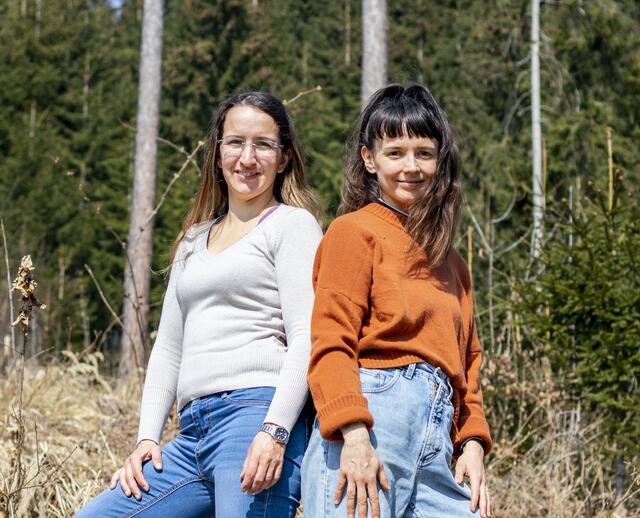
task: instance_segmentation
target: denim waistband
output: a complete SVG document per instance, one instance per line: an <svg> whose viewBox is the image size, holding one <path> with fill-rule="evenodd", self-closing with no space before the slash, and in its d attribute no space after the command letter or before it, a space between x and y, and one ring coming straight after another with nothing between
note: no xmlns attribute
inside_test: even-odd
<svg viewBox="0 0 640 518"><path fill-rule="evenodd" d="M453 394L453 390L448 376L444 373L440 367L435 367L428 363L424 362L420 362L416 363L413 363L399 368L403 376L408 379L419 378L427 379L432 375L442 382L448 391L448 396L450 400Z"/></svg>

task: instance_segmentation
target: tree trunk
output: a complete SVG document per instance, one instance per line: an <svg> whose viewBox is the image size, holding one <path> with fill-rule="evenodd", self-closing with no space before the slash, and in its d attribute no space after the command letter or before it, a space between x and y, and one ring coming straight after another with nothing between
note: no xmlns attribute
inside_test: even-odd
<svg viewBox="0 0 640 518"><path fill-rule="evenodd" d="M120 376L140 374L146 360L146 351L149 304L150 270L152 251L153 220L148 221L153 211L155 199L157 155L157 145L161 75L163 18L163 0L145 0L144 4L137 117L133 188L130 205L130 220L127 244L124 287L122 353L120 364Z"/></svg>
<svg viewBox="0 0 640 518"><path fill-rule="evenodd" d="M362 107L366 105L369 98L375 91L386 85L387 81L387 23L386 0L362 0L363 47L361 99Z"/></svg>
<svg viewBox="0 0 640 518"><path fill-rule="evenodd" d="M351 61L351 0L345 0L344 8L345 20L345 25L344 30L345 34L344 51L344 61L346 66L350 65Z"/></svg>
<svg viewBox="0 0 640 518"><path fill-rule="evenodd" d="M541 130L540 85L539 46L539 14L540 0L532 0L531 5L531 101L532 127L532 143L533 165L532 183L533 193L533 227L531 245L531 254L534 259L539 256L542 237L544 202L542 171L542 135Z"/></svg>

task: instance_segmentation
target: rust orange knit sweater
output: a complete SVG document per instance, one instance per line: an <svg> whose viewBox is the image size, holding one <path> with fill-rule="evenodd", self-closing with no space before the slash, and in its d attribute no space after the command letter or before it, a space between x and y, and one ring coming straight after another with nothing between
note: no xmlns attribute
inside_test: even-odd
<svg viewBox="0 0 640 518"><path fill-rule="evenodd" d="M455 452L465 439L476 436L485 440L485 454L490 450L491 441L487 422L484 415L479 376L482 354L475 328L470 275L467 266L458 253L452 250L443 264L431 272L424 265L424 252L406 253L413 241L404 228L404 217L379 204L373 203L359 210L337 218L330 226L317 251L314 268L315 299L311 325L312 349L308 380L318 414L321 435L330 440L341 439L340 428L349 423L364 422L370 429L374 423L361 390L358 367L379 368L396 367L423 361L440 368L448 375L454 388L454 412L452 435Z"/></svg>

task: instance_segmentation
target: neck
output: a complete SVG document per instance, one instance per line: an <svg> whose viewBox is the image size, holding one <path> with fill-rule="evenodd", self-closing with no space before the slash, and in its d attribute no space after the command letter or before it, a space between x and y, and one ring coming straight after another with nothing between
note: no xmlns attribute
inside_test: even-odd
<svg viewBox="0 0 640 518"><path fill-rule="evenodd" d="M394 211L404 216L408 217L409 215L407 212L395 206L387 201L382 197L379 197L378 200L381 204Z"/></svg>
<svg viewBox="0 0 640 518"><path fill-rule="evenodd" d="M249 200L238 200L230 196L227 217L228 223L245 223L258 217L267 209L277 204L277 202L272 192L269 191Z"/></svg>

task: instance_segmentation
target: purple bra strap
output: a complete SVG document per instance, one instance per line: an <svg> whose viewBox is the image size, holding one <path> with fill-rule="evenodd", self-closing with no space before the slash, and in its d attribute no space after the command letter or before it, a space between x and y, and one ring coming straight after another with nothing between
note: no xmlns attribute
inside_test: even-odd
<svg viewBox="0 0 640 518"><path fill-rule="evenodd" d="M265 213L259 220L257 224L259 225L263 220L264 220L280 206L280 204L277 204L274 206Z"/></svg>

